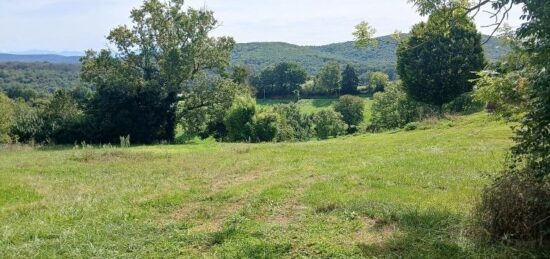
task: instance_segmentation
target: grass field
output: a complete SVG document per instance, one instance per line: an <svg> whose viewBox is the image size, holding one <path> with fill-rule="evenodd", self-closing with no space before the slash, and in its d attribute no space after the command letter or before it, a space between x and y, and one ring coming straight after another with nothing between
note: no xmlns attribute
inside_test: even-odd
<svg viewBox="0 0 550 259"><path fill-rule="evenodd" d="M467 230L469 212L482 187L488 182L487 174L500 169L507 149L511 146L509 126L492 120L482 113L429 125L425 130L353 136L325 141L285 144L222 144L209 141L179 146L150 146L125 149L34 149L11 147L0 149L0 254L2 258L21 257L142 257L146 258L169 257L333 257L497 257L534 256L528 252L503 245L481 243L470 237Z"/></svg>
<svg viewBox="0 0 550 259"><path fill-rule="evenodd" d="M297 102L297 104L301 111L308 114L312 114L321 110L330 108L337 99L302 99ZM292 102L289 100L284 99L280 100L276 99L257 99L257 105L266 107L271 106L278 104L286 104ZM372 104L372 99L365 98L365 108L364 121L366 122L370 121L371 116L371 112L370 112Z"/></svg>

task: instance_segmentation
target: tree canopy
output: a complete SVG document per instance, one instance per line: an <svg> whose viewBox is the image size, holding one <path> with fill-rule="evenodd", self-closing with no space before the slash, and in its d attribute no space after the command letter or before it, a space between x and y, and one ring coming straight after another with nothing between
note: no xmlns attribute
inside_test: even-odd
<svg viewBox="0 0 550 259"><path fill-rule="evenodd" d="M344 94L355 94L359 93L357 88L359 85L359 78L356 71L354 67L348 64L342 72L341 89L341 93Z"/></svg>
<svg viewBox="0 0 550 259"><path fill-rule="evenodd" d="M274 67L269 67L265 69L255 78L254 82L257 92L258 97L264 98L271 97L287 97L295 94L295 91L299 91L301 85L307 80L307 74L303 67L293 63L282 62Z"/></svg>
<svg viewBox="0 0 550 259"><path fill-rule="evenodd" d="M175 135L176 115L176 107L179 93L190 91L184 87L186 81L207 70L214 71L221 71L228 65L231 51L235 44L234 40L229 37L210 38L209 34L218 24L211 11L203 9L199 10L190 8L184 11L184 0L171 0L164 2L157 0L146 0L143 5L131 12L132 28L125 25L113 29L107 38L116 48L116 53L110 50L88 51L82 61L82 79L97 86L97 91L92 100L89 112L97 126L92 140L107 142L116 140L120 136L132 135L132 141L147 143L160 140L173 140Z"/></svg>
<svg viewBox="0 0 550 259"><path fill-rule="evenodd" d="M446 8L431 14L427 22L423 22L414 26L408 38L399 45L397 53L398 58L397 69L402 80L407 94L415 100L439 106L451 101L461 94L472 90L473 84L471 80L476 78L475 72L482 70L486 63L481 42L481 37L472 21L461 9L451 8Z"/></svg>

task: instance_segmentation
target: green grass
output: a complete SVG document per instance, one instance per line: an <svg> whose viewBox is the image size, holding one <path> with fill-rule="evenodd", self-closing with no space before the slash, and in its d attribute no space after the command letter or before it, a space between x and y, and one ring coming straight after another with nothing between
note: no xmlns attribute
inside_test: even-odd
<svg viewBox="0 0 550 259"><path fill-rule="evenodd" d="M534 256L530 252L503 245L480 243L467 234L466 227L470 211L482 187L489 181L485 174L501 169L507 149L511 146L509 126L491 120L483 113L442 122L424 130L355 136L322 141L286 144L227 144L208 142L176 146L149 146L124 149L0 149L0 254L2 258L53 257L138 257L142 258L173 257L228 257L232 258L325 257L499 257Z"/></svg>
<svg viewBox="0 0 550 259"><path fill-rule="evenodd" d="M330 108L337 99L302 99L297 102L297 104L301 111L308 114L312 114L321 110ZM282 100L276 99L257 99L257 105L267 107L279 104L287 104L291 102L291 100L283 99ZM372 99L365 98L365 108L364 121L366 122L370 121L371 113Z"/></svg>

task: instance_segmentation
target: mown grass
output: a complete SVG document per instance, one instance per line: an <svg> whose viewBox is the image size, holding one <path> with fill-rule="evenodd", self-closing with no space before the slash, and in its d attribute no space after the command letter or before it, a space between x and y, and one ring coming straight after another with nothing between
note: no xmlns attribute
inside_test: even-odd
<svg viewBox="0 0 550 259"><path fill-rule="evenodd" d="M322 141L286 144L225 144L209 142L177 146L153 146L118 149L0 150L0 255L4 258L21 257L224 257L228 258L329 257L487 257L544 256L544 251L523 250L501 244L481 243L467 233L469 212L481 189L488 181L486 175L501 168L507 149L511 146L509 125L490 120L484 113L445 121L423 130L354 136Z"/></svg>

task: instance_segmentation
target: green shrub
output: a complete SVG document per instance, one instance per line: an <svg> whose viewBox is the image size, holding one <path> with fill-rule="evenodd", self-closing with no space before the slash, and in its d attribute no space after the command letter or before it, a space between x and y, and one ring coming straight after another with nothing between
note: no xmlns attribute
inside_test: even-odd
<svg viewBox="0 0 550 259"><path fill-rule="evenodd" d="M280 105L274 106L274 111L278 116L277 128L278 126L276 141L306 141L312 138L315 134L313 122L312 117L309 115L301 113L299 108L296 104L292 103L292 104Z"/></svg>
<svg viewBox="0 0 550 259"><path fill-rule="evenodd" d="M254 134L254 139L259 142L266 142L273 141L277 135L278 127L277 123L278 121L278 116L274 112L263 111L256 115L253 122Z"/></svg>
<svg viewBox="0 0 550 259"><path fill-rule="evenodd" d="M13 112L11 101L7 96L0 92L0 143L6 143L10 142L9 130L11 126L12 122L12 118Z"/></svg>
<svg viewBox="0 0 550 259"><path fill-rule="evenodd" d="M328 109L329 110L323 110L316 113L313 117L315 128L316 134L319 139L327 139L330 137L335 137L344 134L346 129L346 125L341 114L332 110Z"/></svg>
<svg viewBox="0 0 550 259"><path fill-rule="evenodd" d="M26 143L35 140L37 136L40 132L43 127L43 121L40 117L40 112L41 112L39 108L29 106L28 104L22 101L16 101L13 106L13 122L10 129L11 134L16 141Z"/></svg>
<svg viewBox="0 0 550 259"><path fill-rule="evenodd" d="M521 72L512 72L504 74L500 74L490 71L482 71L478 73L479 79L476 80L476 89L473 95L476 101L485 103L488 111L498 116L508 120L516 121L520 120L522 115L527 110L527 91L529 83L527 79L523 76Z"/></svg>
<svg viewBox="0 0 550 259"><path fill-rule="evenodd" d="M363 121L364 117L364 100L360 97L353 96L349 95L345 95L340 97L338 101L334 105L335 111L340 113L343 117L344 122L349 126L357 126Z"/></svg>
<svg viewBox="0 0 550 259"><path fill-rule="evenodd" d="M254 130L253 120L256 112L256 102L249 96L247 95L236 98L233 103L224 120L226 128L228 133L228 137L230 141L252 141Z"/></svg>
<svg viewBox="0 0 550 259"><path fill-rule="evenodd" d="M409 123L404 126L404 130L407 131L412 131L417 129L417 123L415 122L411 122Z"/></svg>
<svg viewBox="0 0 550 259"><path fill-rule="evenodd" d="M482 111L485 106L483 102L478 101L473 97L471 92L462 94L449 103L445 104L443 107L444 111L449 113L470 114Z"/></svg>
<svg viewBox="0 0 550 259"><path fill-rule="evenodd" d="M368 130L375 131L388 129L401 128L405 126L408 123L420 120L438 113L438 109L432 106L411 100L404 91L400 83L394 83L386 87L385 92L376 93L373 99L371 123Z"/></svg>
<svg viewBox="0 0 550 259"><path fill-rule="evenodd" d="M550 241L550 179L547 178L543 180L534 178L529 172L518 172L514 170L509 170L495 180L495 182L484 190L482 197L474 212L477 225L481 233L488 234L491 239L495 240L516 241L514 240L533 241L541 245Z"/></svg>

